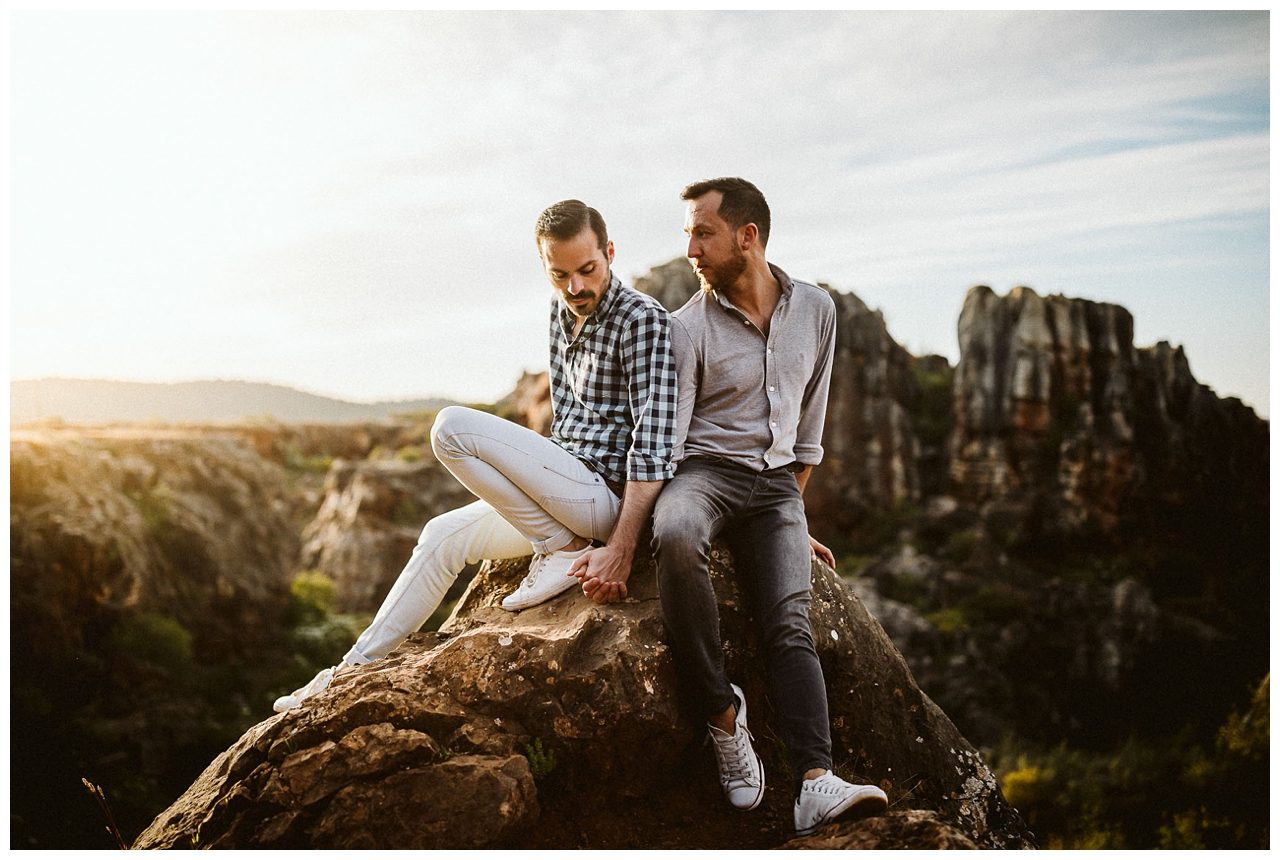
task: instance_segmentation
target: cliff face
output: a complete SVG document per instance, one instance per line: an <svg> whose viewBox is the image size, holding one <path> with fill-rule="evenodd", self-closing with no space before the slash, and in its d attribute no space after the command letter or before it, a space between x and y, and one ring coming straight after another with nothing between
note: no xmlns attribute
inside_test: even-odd
<svg viewBox="0 0 1280 860"><path fill-rule="evenodd" d="M755 640L730 574L728 554L717 548L711 568L721 606L729 673L746 688L754 732L768 772L765 806L748 817L725 806L699 726L682 714L649 559L639 559L627 602L599 608L575 592L514 616L496 605L524 574L524 560L485 565L440 633L418 635L387 658L350 674L302 708L261 722L211 765L194 785L141 835L135 847L560 847L767 847L791 840L792 787L775 737ZM835 757L845 775L872 780L887 789L896 813L887 821L847 825L823 837L873 847L965 845L1021 847L1031 838L976 751L919 688L881 628L829 570L817 565L815 573L814 636L828 681Z"/></svg>
<svg viewBox="0 0 1280 860"><path fill-rule="evenodd" d="M1002 298L986 287L974 287L967 296L959 323L960 359L954 381L954 427L950 441L950 489L967 504L1006 507L1027 535L1116 538L1135 528L1159 528L1161 518L1196 519L1198 510L1218 520L1230 513L1255 539L1260 532L1257 511L1265 502L1268 426L1236 399L1221 400L1192 377L1184 352L1163 343L1145 350L1133 347L1133 317L1119 306L1057 296L1042 298L1028 288L1017 288Z"/></svg>
<svg viewBox="0 0 1280 860"><path fill-rule="evenodd" d="M870 511L891 509L899 503L918 499L922 485L918 466L921 451L910 412L921 397L912 366L912 358L888 333L882 316L853 295L829 290L837 309L837 336L824 442L825 458L806 489L806 506L815 525L830 533L856 527ZM677 259L655 268L635 281L635 288L658 299L669 310L679 309L699 288L697 278L686 260Z"/></svg>

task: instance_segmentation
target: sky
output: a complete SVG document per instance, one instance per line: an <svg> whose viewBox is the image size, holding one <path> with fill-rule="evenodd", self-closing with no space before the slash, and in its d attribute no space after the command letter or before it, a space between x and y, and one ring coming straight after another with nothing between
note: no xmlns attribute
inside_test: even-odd
<svg viewBox="0 0 1280 860"><path fill-rule="evenodd" d="M614 270L627 281L684 253L682 186L711 176L745 175L767 194L774 217L768 256L795 277L826 282L882 311L891 336L912 352L958 357L956 325L967 289L978 283L1122 304L1134 315L1136 344L1183 344L1197 379L1269 415L1269 22L1267 13L800 13L88 12L12 12L10 122L11 379L62 376L153 381L229 378L274 382L354 401L435 396L491 402L509 391L522 370L546 369L548 286L533 245L532 224L545 205L576 196L603 212L618 250Z"/></svg>

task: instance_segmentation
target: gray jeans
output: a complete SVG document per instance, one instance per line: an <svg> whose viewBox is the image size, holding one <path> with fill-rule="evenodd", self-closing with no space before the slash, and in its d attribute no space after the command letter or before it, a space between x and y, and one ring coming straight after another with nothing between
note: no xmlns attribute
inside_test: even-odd
<svg viewBox="0 0 1280 860"><path fill-rule="evenodd" d="M694 705L708 716L723 712L734 700L724 670L717 602L708 572L709 548L714 537L723 536L732 551L739 581L759 628L769 680L769 693L797 780L810 768L831 768L831 744L825 683L810 631L811 559L806 516L795 475L783 468L759 472L725 461L694 457L683 462L655 503L653 547L656 558L660 600L677 667L694 698Z"/></svg>

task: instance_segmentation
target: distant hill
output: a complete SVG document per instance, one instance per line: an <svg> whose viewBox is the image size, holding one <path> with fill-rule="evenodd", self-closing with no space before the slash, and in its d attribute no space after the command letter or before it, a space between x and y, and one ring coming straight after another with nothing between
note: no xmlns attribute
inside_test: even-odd
<svg viewBox="0 0 1280 860"><path fill-rule="evenodd" d="M438 398L362 403L339 400L273 384L224 380L213 380L176 383L146 383L80 379L48 378L11 381L11 426L59 418L69 423L158 422L233 422L268 417L284 423L338 423L377 420L403 413L437 410L456 401Z"/></svg>

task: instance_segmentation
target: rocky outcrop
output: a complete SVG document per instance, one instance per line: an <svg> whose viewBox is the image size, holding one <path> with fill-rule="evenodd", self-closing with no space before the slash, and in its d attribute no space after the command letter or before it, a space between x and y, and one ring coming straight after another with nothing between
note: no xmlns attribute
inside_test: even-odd
<svg viewBox="0 0 1280 860"><path fill-rule="evenodd" d="M775 704L766 700L755 638L732 579L728 554L716 547L711 570L721 607L727 667L747 692L755 735L769 775L764 807L747 817L724 805L700 728L680 710L672 661L664 637L651 562L639 559L627 602L597 607L575 592L513 616L496 605L526 572L524 560L485 565L439 633L418 635L385 659L346 675L304 707L263 721L212 763L189 790L139 837L135 847L479 847L590 848L769 847L792 839L790 779L772 726ZM1024 847L1031 838L980 756L918 686L883 631L829 569L814 565L813 629L828 685L835 758L843 775L879 783L889 793L894 813L885 820L845 825L820 837L860 845Z"/></svg>
<svg viewBox="0 0 1280 860"><path fill-rule="evenodd" d="M1019 533L1028 537L1098 537L1115 541L1133 529L1161 528L1170 517L1197 519L1200 513L1246 525L1247 540L1266 534L1258 513L1266 510L1268 425L1236 399L1222 400L1193 378L1183 352L1164 343L1143 351L1134 347L1132 316L1120 306L1057 296L1042 297L1022 286L1001 297L981 285L969 290L959 323L960 359L954 378L955 425L950 444L951 490L966 503L1002 509Z"/></svg>
<svg viewBox="0 0 1280 860"><path fill-rule="evenodd" d="M14 596L14 633L43 654L79 644L87 627L122 612L159 610L218 640L232 635L231 627L261 625L266 607L280 604L298 551L297 523L302 515L285 471L257 456L240 438L176 432L121 435L105 431L95 436L87 433L15 433L11 442L11 591Z"/></svg>
<svg viewBox="0 0 1280 860"><path fill-rule="evenodd" d="M434 457L428 446L424 447L413 462L396 459L354 461L336 460L326 475L321 506L302 534L301 567L321 571L335 582L337 607L346 612L372 612L380 605L411 553L426 522L434 516L475 500Z"/></svg>
<svg viewBox="0 0 1280 860"><path fill-rule="evenodd" d="M901 812L890 812L882 816L851 823L838 822L809 837L793 839L780 847L787 850L952 850L975 849L979 847L974 841L943 820L935 813L919 810L910 810Z"/></svg>
<svg viewBox="0 0 1280 860"><path fill-rule="evenodd" d="M837 307L837 335L824 439L825 459L806 489L806 506L815 527L831 533L857 527L871 510L887 510L902 502L916 500L920 493L920 477L917 465L921 450L913 427L912 413L921 399L911 356L889 336L881 312L871 310L854 295L828 289ZM657 298L669 310L678 309L698 288L697 279L687 261L677 259L655 268L635 281L636 288Z"/></svg>

